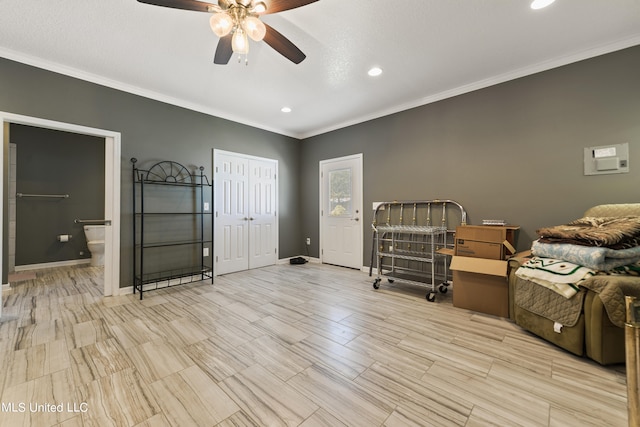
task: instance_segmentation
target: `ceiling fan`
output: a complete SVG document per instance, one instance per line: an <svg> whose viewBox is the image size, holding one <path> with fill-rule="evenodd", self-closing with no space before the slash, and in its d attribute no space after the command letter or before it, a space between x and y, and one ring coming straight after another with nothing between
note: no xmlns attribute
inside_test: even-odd
<svg viewBox="0 0 640 427"><path fill-rule="evenodd" d="M299 65L307 56L289 40L269 25L262 22L259 17L266 14L271 14L288 10L314 3L319 0L218 0L217 4L194 0L137 0L138 2L153 5L179 9L211 13L210 24L214 33L220 37L214 57L214 63L222 65L227 64L234 52L240 55L248 53L248 37L256 41L264 40L267 44L289 60Z"/></svg>

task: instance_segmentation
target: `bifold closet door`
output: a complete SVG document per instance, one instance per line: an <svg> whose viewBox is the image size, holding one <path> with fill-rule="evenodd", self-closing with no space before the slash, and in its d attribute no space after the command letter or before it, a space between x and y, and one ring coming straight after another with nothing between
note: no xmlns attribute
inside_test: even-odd
<svg viewBox="0 0 640 427"><path fill-rule="evenodd" d="M249 170L248 159L230 155L215 153L215 180L216 192L214 249L215 261L215 274L219 275L248 269L248 249L249 235L248 230L249 224L248 220L249 214L247 203L248 199L248 192Z"/></svg>
<svg viewBox="0 0 640 427"><path fill-rule="evenodd" d="M249 268L256 268L275 264L277 260L277 243L275 239L277 234L276 189L276 164L273 160L249 159L249 166L250 171L249 184L250 189L249 194Z"/></svg>
<svg viewBox="0 0 640 427"><path fill-rule="evenodd" d="M215 274L217 275L275 264L277 260L277 223L276 178L277 162L272 160L247 157L230 153L221 153L216 151L214 155L215 169L216 203L215 220Z"/></svg>

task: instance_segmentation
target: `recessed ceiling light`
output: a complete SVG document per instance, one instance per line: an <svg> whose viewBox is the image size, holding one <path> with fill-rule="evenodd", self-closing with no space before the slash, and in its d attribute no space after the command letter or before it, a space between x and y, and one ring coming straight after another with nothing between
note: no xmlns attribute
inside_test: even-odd
<svg viewBox="0 0 640 427"><path fill-rule="evenodd" d="M382 69L378 67L373 67L368 71L368 75L373 77L378 76L382 74Z"/></svg>
<svg viewBox="0 0 640 427"><path fill-rule="evenodd" d="M548 6L554 2L556 0L533 0L530 6L533 10L541 9Z"/></svg>
<svg viewBox="0 0 640 427"><path fill-rule="evenodd" d="M289 107L283 107L282 109L281 107L281 112L285 113L289 113L293 110Z"/></svg>

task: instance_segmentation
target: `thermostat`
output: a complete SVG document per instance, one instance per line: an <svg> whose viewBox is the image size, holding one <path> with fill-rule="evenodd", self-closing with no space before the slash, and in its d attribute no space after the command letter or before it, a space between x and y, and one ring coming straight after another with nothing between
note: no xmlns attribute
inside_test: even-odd
<svg viewBox="0 0 640 427"><path fill-rule="evenodd" d="M627 143L613 145L592 147L584 148L584 175L600 175L604 174L629 173L629 147Z"/></svg>

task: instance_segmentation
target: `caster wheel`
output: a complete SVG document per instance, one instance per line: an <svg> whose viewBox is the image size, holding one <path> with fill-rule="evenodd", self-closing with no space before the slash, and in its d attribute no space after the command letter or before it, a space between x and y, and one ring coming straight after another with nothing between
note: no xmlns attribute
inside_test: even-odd
<svg viewBox="0 0 640 427"><path fill-rule="evenodd" d="M430 302L434 302L435 300L436 294L433 292L429 292L431 293L427 294L426 299Z"/></svg>
<svg viewBox="0 0 640 427"><path fill-rule="evenodd" d="M381 280L377 279L373 282L373 288L375 289L379 289L380 285L380 281Z"/></svg>
<svg viewBox="0 0 640 427"><path fill-rule="evenodd" d="M388 279L388 282L392 284L393 282L394 284L394 279Z"/></svg>
<svg viewBox="0 0 640 427"><path fill-rule="evenodd" d="M448 289L447 285L441 284L438 289L439 289L440 292L444 294L445 293L447 293Z"/></svg>

